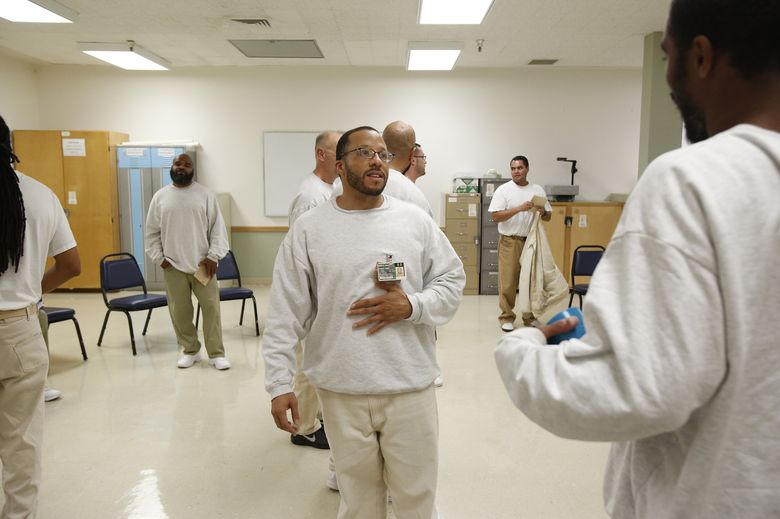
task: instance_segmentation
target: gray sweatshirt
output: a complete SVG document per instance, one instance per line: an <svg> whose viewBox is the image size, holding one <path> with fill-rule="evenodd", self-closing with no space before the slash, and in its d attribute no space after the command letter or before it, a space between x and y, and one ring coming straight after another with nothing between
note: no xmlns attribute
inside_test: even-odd
<svg viewBox="0 0 780 519"><path fill-rule="evenodd" d="M780 203L780 133L742 124L698 144L662 155L647 168L631 195L610 244L593 277L584 305L585 337L548 347L542 333L530 327L505 335L494 352L500 373L514 403L532 420L560 436L582 440L614 442L605 479L606 511L616 519L764 519L780 517L780 346L775 314L780 304Z"/></svg>
<svg viewBox="0 0 780 519"><path fill-rule="evenodd" d="M197 182L193 182L189 187L181 188L170 185L164 187L155 193L150 204L146 222L146 254L159 266L165 258L179 271L192 274L198 270L199 263L206 257L216 262L225 256L229 248L226 229L215 194Z"/></svg>
<svg viewBox="0 0 780 519"><path fill-rule="evenodd" d="M335 198L310 210L296 221L278 251L274 269L269 311L263 341L263 353L266 369L266 388L272 398L291 391L295 365L294 344L306 337L303 371L314 386L336 392L354 394L388 394L414 391L428 387L439 373L435 352L434 327L448 322L454 315L462 297L465 275L462 264L445 236L430 217L414 205L388 197L378 209L349 211L339 208ZM409 319L392 323L373 335L367 336L367 327L353 330L352 325L363 317L347 317L346 312L354 301L384 294L373 282L376 263L386 261L388 254L405 264L407 278L400 282L413 308Z"/></svg>

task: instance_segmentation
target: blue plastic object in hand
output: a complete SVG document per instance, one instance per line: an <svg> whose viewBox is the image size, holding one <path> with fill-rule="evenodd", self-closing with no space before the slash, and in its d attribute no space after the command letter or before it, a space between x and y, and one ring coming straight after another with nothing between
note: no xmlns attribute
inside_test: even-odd
<svg viewBox="0 0 780 519"><path fill-rule="evenodd" d="M553 336L548 338L548 344L558 344L563 341L575 338L581 338L585 333L584 319L579 308L568 308L555 315L547 324L549 325L557 321L570 317L577 317L579 322L575 328L567 332Z"/></svg>

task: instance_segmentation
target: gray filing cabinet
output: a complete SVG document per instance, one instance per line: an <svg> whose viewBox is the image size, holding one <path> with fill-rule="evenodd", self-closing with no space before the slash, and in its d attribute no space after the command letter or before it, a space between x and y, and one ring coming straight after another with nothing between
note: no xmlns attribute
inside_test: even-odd
<svg viewBox="0 0 780 519"><path fill-rule="evenodd" d="M505 178L493 179L481 178L479 182L482 200L481 211L481 223L480 276L479 293L485 295L498 295L498 246L499 236L496 224L492 220L488 210L494 192L497 187L510 180Z"/></svg>

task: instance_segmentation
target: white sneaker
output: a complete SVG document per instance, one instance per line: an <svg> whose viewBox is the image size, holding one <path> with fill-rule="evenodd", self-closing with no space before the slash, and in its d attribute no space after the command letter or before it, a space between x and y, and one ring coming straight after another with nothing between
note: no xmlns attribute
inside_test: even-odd
<svg viewBox="0 0 780 519"><path fill-rule="evenodd" d="M509 322L506 322L501 325L501 329L505 332L510 332L514 330L514 328L513 323Z"/></svg>
<svg viewBox="0 0 780 519"><path fill-rule="evenodd" d="M226 357L218 357L209 360L209 364L213 366L218 370L226 370L231 368L231 364Z"/></svg>
<svg viewBox="0 0 780 519"><path fill-rule="evenodd" d="M329 471L329 472L326 479L326 486L330 489L335 491L339 491L338 483L337 478L335 471Z"/></svg>
<svg viewBox="0 0 780 519"><path fill-rule="evenodd" d="M444 380L442 376L440 375L436 377L436 378L434 381L434 387L442 387L444 383Z"/></svg>
<svg viewBox="0 0 780 519"><path fill-rule="evenodd" d="M188 368L192 367L195 362L202 360L200 352L194 354L185 354L181 355L176 365L180 368Z"/></svg>
<svg viewBox="0 0 780 519"><path fill-rule="evenodd" d="M61 396L61 391L51 388L46 387L44 390L44 401L47 402L59 399Z"/></svg>

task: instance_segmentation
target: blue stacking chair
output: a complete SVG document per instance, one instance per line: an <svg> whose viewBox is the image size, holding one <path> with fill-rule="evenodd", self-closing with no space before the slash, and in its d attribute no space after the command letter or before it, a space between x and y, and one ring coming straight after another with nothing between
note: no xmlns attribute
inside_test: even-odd
<svg viewBox="0 0 780 519"><path fill-rule="evenodd" d="M587 294L589 283L576 283L575 277L580 276L592 276L605 250L604 246L596 245L583 245L577 247L574 252L571 271L571 282L569 307L571 307L575 294L579 297L579 307L582 307L583 296Z"/></svg>
<svg viewBox="0 0 780 519"><path fill-rule="evenodd" d="M142 334L146 334L152 310L156 308L167 306L167 300L166 295L148 294L145 282L137 262L133 255L123 252L106 255L100 261L100 275L101 291L107 310L103 323L97 345L101 346L102 341L110 313L116 311L124 313L128 320L133 356L137 354L134 338L133 326L130 312L149 310L148 312ZM107 293L134 287L143 287L143 294L108 299Z"/></svg>
<svg viewBox="0 0 780 519"><path fill-rule="evenodd" d="M48 307L44 306L43 309L47 316L49 325L56 323L70 320L74 323L80 346L83 360L88 360L88 359L78 321L75 316L75 310L71 308L61 307Z"/></svg>
<svg viewBox="0 0 780 519"><path fill-rule="evenodd" d="M239 325L243 325L243 319L246 300L252 298L255 318L256 335L259 336L258 314L255 296L252 290L241 286L241 279L239 270L234 255L232 251L228 251L227 255L219 261L216 275L218 280L237 280L239 286L235 287L227 287L219 289L220 295L220 301L225 301L242 300L242 304ZM200 312L200 304L198 304L196 316L196 321L195 326L198 327Z"/></svg>

